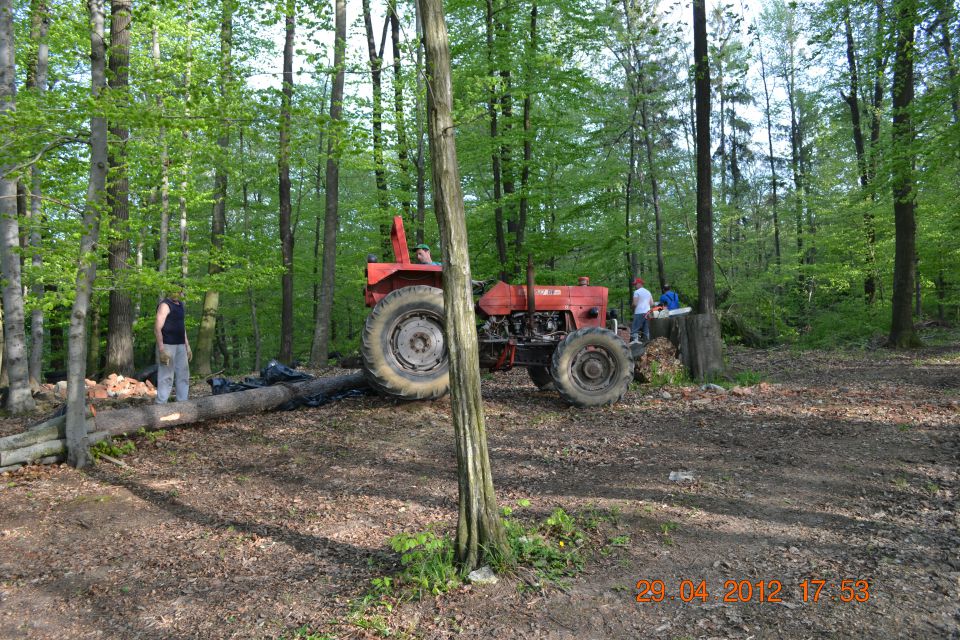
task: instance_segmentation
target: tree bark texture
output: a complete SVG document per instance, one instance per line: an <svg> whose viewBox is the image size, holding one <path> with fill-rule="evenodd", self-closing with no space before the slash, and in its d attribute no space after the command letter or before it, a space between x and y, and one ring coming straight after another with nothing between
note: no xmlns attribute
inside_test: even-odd
<svg viewBox="0 0 960 640"><path fill-rule="evenodd" d="M383 115L382 98L382 82L383 42L379 52L376 46L369 0L362 0L362 8L368 51L372 88L372 126L374 166L376 183L378 208L381 215L381 224L388 228L389 213L388 190L384 163L382 119ZM389 237L385 237L385 246L389 246Z"/></svg>
<svg viewBox="0 0 960 640"><path fill-rule="evenodd" d="M335 73L330 100L330 132L327 138L327 151L323 262L321 278L319 307L311 355L311 363L315 366L325 366L328 360L330 328L332 317L336 260L336 242L339 224L339 167L342 131L341 126L345 75L346 29L346 0L335 0L335 41L334 64Z"/></svg>
<svg viewBox="0 0 960 640"><path fill-rule="evenodd" d="M896 43L892 100L893 115L892 148L893 160L892 185L895 226L895 246L890 344L897 348L917 346L919 341L913 326L911 303L915 273L916 228L915 215L916 192L913 173L916 160L913 145L915 135L911 114L914 91L914 34L917 18L916 0L898 0L894 3L896 26Z"/></svg>
<svg viewBox="0 0 960 640"><path fill-rule="evenodd" d="M67 417L66 422L66 438L68 450L68 461L73 467L82 468L91 462L85 419L86 407L85 367L86 363L86 320L96 273L97 259L96 254L100 220L100 206L104 196L108 164L107 133L107 121L95 113L91 118L90 150L91 154L87 201L83 219L83 231L76 279L75 298L71 316L69 336ZM88 0L91 32L91 87L94 105L98 104L106 84L103 0Z"/></svg>
<svg viewBox="0 0 960 640"><path fill-rule="evenodd" d="M713 226L710 127L710 75L707 42L705 0L693 0L693 18L695 73L696 147L697 199L697 252L699 313L712 314L716 309L714 273Z"/></svg>
<svg viewBox="0 0 960 640"><path fill-rule="evenodd" d="M129 186L126 163L126 145L129 138L129 132L121 109L119 118L109 124L109 131L114 141L108 155L109 179L107 196L110 207L110 237L108 265L113 281L109 296L109 307L105 372L130 375L134 368L133 333L133 307L130 295L126 290L126 273L129 269L130 243L128 235L129 205ZM111 17L108 82L114 101L126 106L129 83L131 0L111 0Z"/></svg>
<svg viewBox="0 0 960 640"><path fill-rule="evenodd" d="M534 135L531 124L532 106L532 97L534 78L534 68L537 51L537 24L538 10L536 0L531 3L529 41L525 57L530 68L527 72L526 77L527 86L525 90L523 105L523 164L521 170L521 183L517 227L515 239L515 252L519 257L523 252L529 205L529 192L530 166L532 162L532 139Z"/></svg>
<svg viewBox="0 0 960 640"><path fill-rule="evenodd" d="M293 75L292 70L296 4L295 0L286 0L285 41L283 52L283 82L279 129L278 171L279 175L279 219L283 272L281 280L282 295L280 352L278 358L282 362L289 365L293 359L293 258L294 242L291 221L291 188L289 166L290 144L291 108L293 89Z"/></svg>
<svg viewBox="0 0 960 640"><path fill-rule="evenodd" d="M2 268L3 284L2 298L3 302L4 353L8 371L9 389L6 407L13 415L32 410L34 405L29 378L29 366L26 347L24 299L21 283L20 236L17 206L17 176L7 174L8 167L1 167L4 176L0 180L0 264ZM16 98L15 53L12 1L2 0L0 4L0 116L15 110Z"/></svg>
<svg viewBox="0 0 960 640"><path fill-rule="evenodd" d="M220 122L220 130L217 141L219 152L216 162L214 182L214 199L211 224L211 257L208 263L208 275L214 275L223 271L220 260L226 226L226 203L228 184L227 166L229 149L229 121L225 119ZM210 376L213 339L216 328L219 305L219 292L212 289L205 292L200 325L194 359L196 372L200 376ZM222 112L226 112L229 102L229 92L232 79L232 24L234 0L222 0L220 39L220 73L219 86Z"/></svg>
<svg viewBox="0 0 960 640"><path fill-rule="evenodd" d="M454 123L452 117L453 102L449 47L441 0L419 0L424 29L427 65L429 113L428 126L433 173L434 205L442 238L445 327L450 363L451 409L457 449L459 489L459 514L455 544L456 559L464 573L474 569L488 556L496 557L507 552L505 535L496 502L488 453L480 385L479 361L464 206L456 155Z"/></svg>
<svg viewBox="0 0 960 640"><path fill-rule="evenodd" d="M406 134L403 93L404 87L401 64L400 32L399 17L397 13L396 0L390 0L389 9L389 14L393 59L394 112L395 118L395 128L397 139L397 150L399 175L401 188L401 207L404 219L415 223L412 214L411 191L412 187L409 171L409 152Z"/></svg>
<svg viewBox="0 0 960 640"><path fill-rule="evenodd" d="M488 113L490 122L491 152L495 232L497 252L500 268L500 280L507 280L507 251L502 200L502 181L500 161L500 156L497 145L498 135L498 113L497 108L498 100L495 79L497 74L494 51L494 15L493 0L486 0L486 39L488 62L488 71L491 78L488 101Z"/></svg>
<svg viewBox="0 0 960 640"><path fill-rule="evenodd" d="M37 45L36 57L28 73L27 87L42 96L46 90L49 62L49 45L48 41L49 19L49 10L44 0L34 0L31 4L31 38ZM42 202L41 175L39 166L35 163L31 167L30 237L29 243L32 250L31 265L38 272L42 265L40 248L42 244L42 230L45 222ZM31 313L31 348L29 358L29 377L31 388L37 388L42 378L42 369L44 338L44 312L41 304L37 304ZM36 300L41 301L45 292L43 283L38 282L32 286L31 291Z"/></svg>
<svg viewBox="0 0 960 640"><path fill-rule="evenodd" d="M722 372L721 328L716 314L693 314L685 316L681 316L677 319L680 337L680 345L681 359L688 373L692 379L703 381L711 379Z"/></svg>

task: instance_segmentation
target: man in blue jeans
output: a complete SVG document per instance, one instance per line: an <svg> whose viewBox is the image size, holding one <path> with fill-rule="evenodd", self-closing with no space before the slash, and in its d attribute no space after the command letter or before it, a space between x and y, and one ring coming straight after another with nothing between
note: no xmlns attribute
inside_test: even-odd
<svg viewBox="0 0 960 640"><path fill-rule="evenodd" d="M632 301L634 312L631 328L631 342L639 342L639 337L641 333L645 342L650 340L650 331L647 316L653 305L653 300L651 292L645 288L643 279L638 277L633 281L633 285L637 287L633 294Z"/></svg>
<svg viewBox="0 0 960 640"><path fill-rule="evenodd" d="M185 330L185 307L182 300L183 292L182 287L174 287L158 305L154 329L158 350L159 365L156 403L166 404L175 382L176 386L176 398L178 402L187 400L189 392L189 361L193 358Z"/></svg>

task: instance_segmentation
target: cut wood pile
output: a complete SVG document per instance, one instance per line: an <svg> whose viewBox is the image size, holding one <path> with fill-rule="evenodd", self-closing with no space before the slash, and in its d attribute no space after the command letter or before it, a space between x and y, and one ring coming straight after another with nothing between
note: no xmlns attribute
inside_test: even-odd
<svg viewBox="0 0 960 640"><path fill-rule="evenodd" d="M124 398L136 397L151 398L156 396L156 389L150 381L141 382L133 378L120 375L113 373L99 382L89 379L85 380L87 398L93 399ZM56 399L66 399L68 386L66 381L61 381L54 384L40 384L40 394L50 394Z"/></svg>
<svg viewBox="0 0 960 640"><path fill-rule="evenodd" d="M641 382L652 382L654 375L673 377L683 372L683 365L679 359L677 347L666 337L660 337L652 340L645 345L645 351L642 357L635 360L634 379Z"/></svg>
<svg viewBox="0 0 960 640"><path fill-rule="evenodd" d="M201 398L175 403L151 404L97 413L91 405L88 409L86 421L87 438L90 444L112 437L144 430L154 430L182 425L190 425L233 415L253 413L278 408L295 398L316 396L322 394L330 396L354 389L365 389L368 385L363 372L338 377L314 379L298 383L282 383L272 386ZM66 416L57 416L30 428L25 432L0 438L0 473L14 470L25 463L50 463L62 461L66 454Z"/></svg>

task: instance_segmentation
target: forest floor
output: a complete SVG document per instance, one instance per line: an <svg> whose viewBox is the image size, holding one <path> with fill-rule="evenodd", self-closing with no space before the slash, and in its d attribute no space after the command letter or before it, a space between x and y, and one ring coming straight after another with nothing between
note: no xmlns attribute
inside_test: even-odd
<svg viewBox="0 0 960 640"><path fill-rule="evenodd" d="M456 463L448 400L398 404L371 397L347 399L324 407L233 418L136 439L125 468L102 462L88 471L34 466L0 478L0 638L371 638L385 636L407 638L960 638L960 343L901 353L882 350L824 352L728 348L729 369L765 382L734 393L706 392L697 387L635 385L618 406L596 410L568 409L555 393L538 392L522 370L486 377L483 386L490 451L499 503L514 508L512 519L533 527L560 507L584 529L583 571L559 584L545 583L522 571L491 586L460 586L443 595L377 608L370 580L396 572L399 562L388 541L401 532L453 533L457 510ZM690 580L704 598L681 598L681 580ZM0 436L23 427L9 418L0 423ZM664 602L637 602L659 590L664 583ZM670 481L671 471L687 471L692 480Z"/></svg>

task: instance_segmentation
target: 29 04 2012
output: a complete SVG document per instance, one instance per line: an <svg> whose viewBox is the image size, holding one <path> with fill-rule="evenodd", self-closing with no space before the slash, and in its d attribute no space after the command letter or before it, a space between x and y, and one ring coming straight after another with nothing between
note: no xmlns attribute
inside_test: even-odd
<svg viewBox="0 0 960 640"><path fill-rule="evenodd" d="M651 580L641 579L636 584L636 602L651 603L675 601L686 602L706 602L713 601L731 603L778 603L791 593L797 595L802 602L809 603L831 601L863 603L870 599L870 585L866 579L847 579L835 581L807 578L785 591L783 581L775 579L764 580L734 579L725 580L721 590L711 590L705 580L682 579L678 583L669 585L664 580L656 579Z"/></svg>

